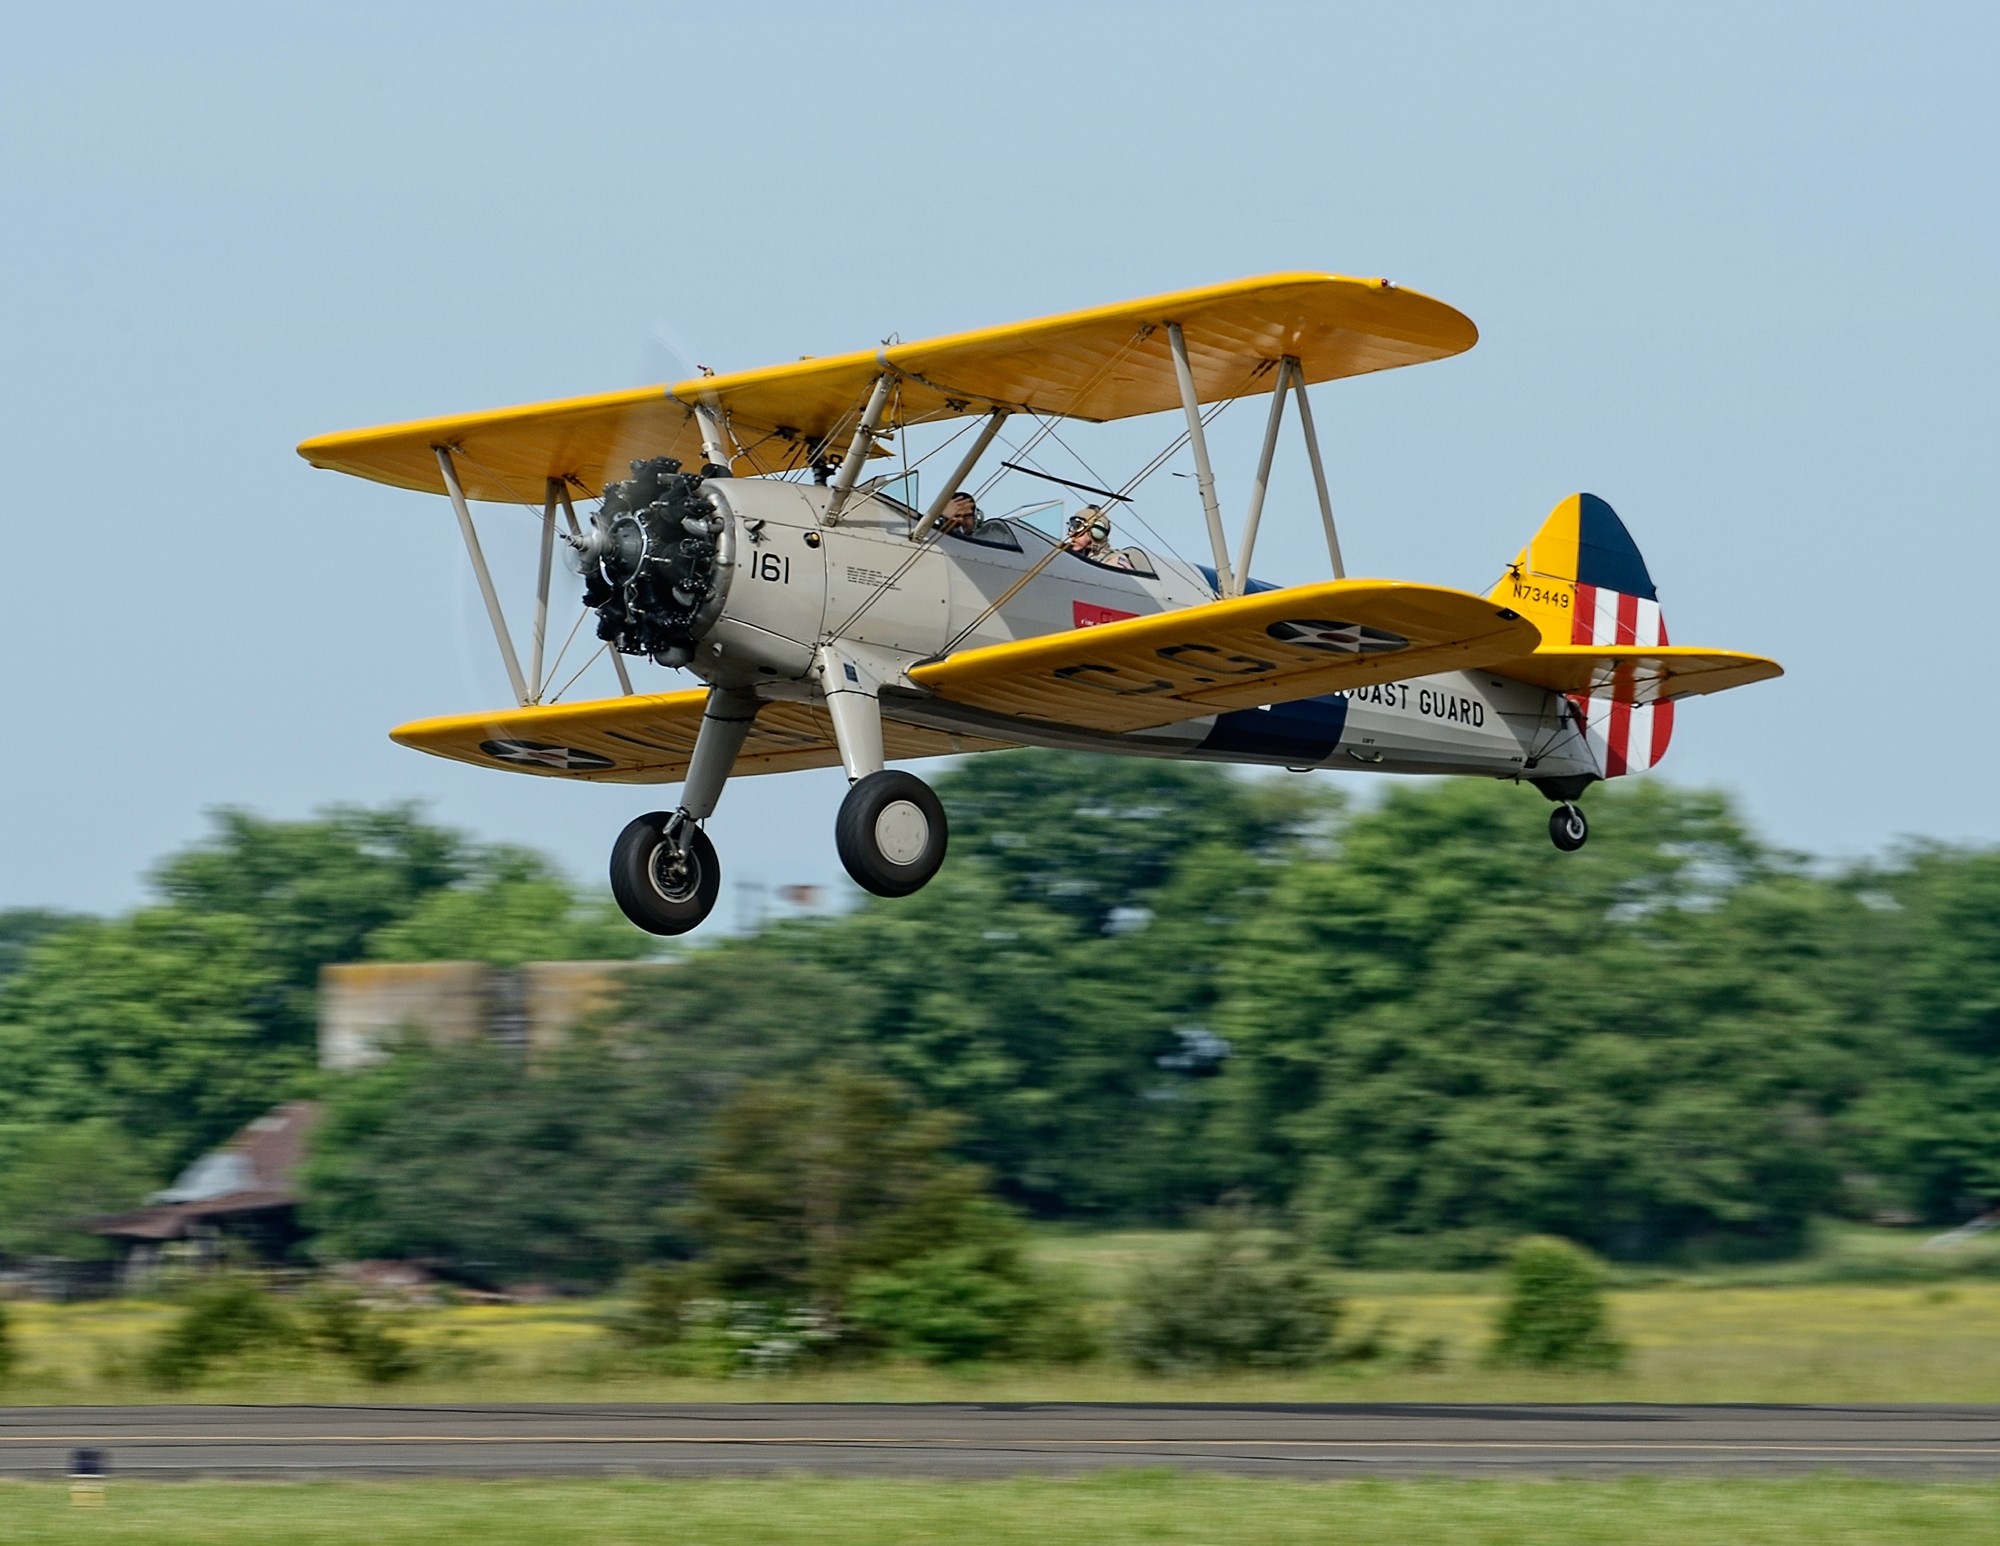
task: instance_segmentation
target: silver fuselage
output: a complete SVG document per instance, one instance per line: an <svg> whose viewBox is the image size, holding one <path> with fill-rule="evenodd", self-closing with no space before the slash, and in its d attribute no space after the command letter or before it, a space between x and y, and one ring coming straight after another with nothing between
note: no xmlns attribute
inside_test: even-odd
<svg viewBox="0 0 2000 1546"><path fill-rule="evenodd" d="M986 522L977 535L911 542L916 513L878 492L855 495L830 525L824 518L829 492L815 485L719 478L704 485L731 517L721 612L691 669L714 685L752 688L769 700L816 701L815 652L828 639L866 657L882 687L882 712L890 719L1015 743L1258 765L1552 779L1594 776L1598 770L1560 694L1483 671L1452 672L1262 708L1214 714L1134 733L1097 732L990 713L947 702L912 684L904 673L919 662L951 653L1214 601L1211 577L1167 555L1126 548L1134 570L1117 569L1062 552L1023 585L1022 578L1049 554L1053 540L1021 521Z"/></svg>

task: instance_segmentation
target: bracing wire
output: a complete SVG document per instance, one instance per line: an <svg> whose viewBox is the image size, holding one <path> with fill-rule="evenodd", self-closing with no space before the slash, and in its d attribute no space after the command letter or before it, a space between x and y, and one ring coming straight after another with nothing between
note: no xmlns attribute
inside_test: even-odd
<svg viewBox="0 0 2000 1546"><path fill-rule="evenodd" d="M545 675L547 680L553 680L561 665L565 655L585 619L589 614L589 608L581 608L553 662L547 667Z"/></svg>
<svg viewBox="0 0 2000 1546"><path fill-rule="evenodd" d="M562 697L590 668L606 650L609 644L600 644L599 648L591 654L572 676L555 694L546 701L552 704L559 701Z"/></svg>

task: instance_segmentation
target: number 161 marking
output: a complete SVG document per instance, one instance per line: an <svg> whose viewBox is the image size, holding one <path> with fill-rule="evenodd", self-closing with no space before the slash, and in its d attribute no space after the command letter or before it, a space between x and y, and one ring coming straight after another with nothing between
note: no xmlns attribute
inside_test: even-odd
<svg viewBox="0 0 2000 1546"><path fill-rule="evenodd" d="M754 579L790 584L790 558L770 552L762 552L755 555L752 564L752 575Z"/></svg>

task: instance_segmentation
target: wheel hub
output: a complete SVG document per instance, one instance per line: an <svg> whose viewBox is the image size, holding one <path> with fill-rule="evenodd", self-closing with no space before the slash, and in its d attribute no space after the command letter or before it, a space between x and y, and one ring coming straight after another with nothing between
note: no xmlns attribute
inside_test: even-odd
<svg viewBox="0 0 2000 1546"><path fill-rule="evenodd" d="M677 904L684 903L696 894L702 882L700 863L692 853L684 852L672 841L663 839L654 850L648 866L648 875L655 890L668 902Z"/></svg>
<svg viewBox="0 0 2000 1546"><path fill-rule="evenodd" d="M894 800L884 806L873 824L877 848L889 862L899 865L911 865L922 856L930 836L929 822L922 810L910 800Z"/></svg>

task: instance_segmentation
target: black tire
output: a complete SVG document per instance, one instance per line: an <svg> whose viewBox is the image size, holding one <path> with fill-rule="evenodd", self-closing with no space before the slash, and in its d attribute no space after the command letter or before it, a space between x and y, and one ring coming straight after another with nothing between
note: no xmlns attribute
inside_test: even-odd
<svg viewBox="0 0 2000 1546"><path fill-rule="evenodd" d="M610 886L621 910L638 927L656 935L675 936L692 930L708 917L718 900L721 884L720 864L712 843L698 826L691 831L688 848L675 873L674 854L665 837L670 815L656 811L631 821L615 841L610 864Z"/></svg>
<svg viewBox="0 0 2000 1546"><path fill-rule="evenodd" d="M1564 852L1575 852L1585 845L1589 832L1587 820L1581 808L1571 804L1563 804L1551 813L1549 824L1550 837L1556 848Z"/></svg>
<svg viewBox="0 0 2000 1546"><path fill-rule="evenodd" d="M867 775L852 785L840 808L835 829L837 851L847 872L865 890L883 897L904 897L922 888L939 870L947 853L948 831L944 808L933 791L921 779L901 770L886 770Z"/></svg>

